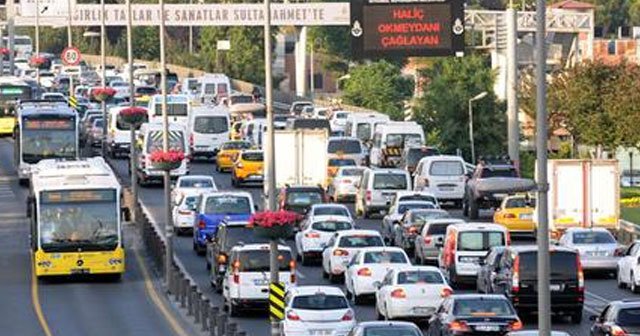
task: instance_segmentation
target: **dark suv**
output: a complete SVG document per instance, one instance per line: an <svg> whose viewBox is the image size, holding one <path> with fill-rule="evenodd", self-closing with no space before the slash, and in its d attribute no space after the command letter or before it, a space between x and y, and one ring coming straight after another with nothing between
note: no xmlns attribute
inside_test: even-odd
<svg viewBox="0 0 640 336"><path fill-rule="evenodd" d="M627 299L620 301L613 301L606 306L599 316L593 316L589 318L595 322L591 329L590 335L594 336L617 335L625 335L629 336L640 335L640 299Z"/></svg>
<svg viewBox="0 0 640 336"><path fill-rule="evenodd" d="M315 204L326 203L327 201L327 196L324 189L320 186L286 186L281 189L278 199L280 209L295 212L301 215L305 215L308 210Z"/></svg>
<svg viewBox="0 0 640 336"><path fill-rule="evenodd" d="M537 246L511 246L506 248L500 261L493 283L493 289L495 293L504 294L512 301L520 316L530 315L537 312L538 301L537 278ZM576 250L555 246L550 249L550 270L551 310L552 314L569 316L574 324L581 324L584 299L584 277L579 254Z"/></svg>

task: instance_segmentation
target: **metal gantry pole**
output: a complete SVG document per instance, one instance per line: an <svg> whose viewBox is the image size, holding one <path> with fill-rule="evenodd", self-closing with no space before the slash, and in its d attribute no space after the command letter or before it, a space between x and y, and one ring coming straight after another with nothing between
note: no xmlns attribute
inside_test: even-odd
<svg viewBox="0 0 640 336"><path fill-rule="evenodd" d="M171 271L173 263L173 230L171 204L171 185L170 170L165 170L164 175L165 221L166 252L165 259L165 283L167 289L171 288ZM163 14L160 21L159 37L160 43L161 88L162 96L162 110L163 132L163 149L165 152L169 150L169 120L167 112L167 90L166 71L165 48L165 19ZM159 0L160 12L164 14L164 0Z"/></svg>
<svg viewBox="0 0 640 336"><path fill-rule="evenodd" d="M36 49L35 56L39 58L40 50L40 4L39 0L35 0L36 10L36 22L35 31ZM36 67L36 81L40 86L40 69L39 65L37 66Z"/></svg>
<svg viewBox="0 0 640 336"><path fill-rule="evenodd" d="M537 180L538 193L537 198L538 210L538 227L537 236L538 254L537 261L538 271L538 328L540 336L550 336L551 332L550 299L549 279L550 274L549 232L548 221L548 188L547 165L547 127L546 90L546 7L545 0L537 0L536 9L536 40L535 44L537 52L536 67L536 132Z"/></svg>
<svg viewBox="0 0 640 336"><path fill-rule="evenodd" d="M472 107L473 99L469 99L468 104L469 129L469 139L470 143L471 159L471 164L475 164L476 160L475 159L475 148L474 139L473 118L473 109Z"/></svg>
<svg viewBox="0 0 640 336"><path fill-rule="evenodd" d="M67 37L68 41L67 45L70 49L73 45L73 40L72 31L73 19L72 4L72 0L67 0L68 8L68 18ZM71 76L69 83L70 83L69 90L69 97L75 96L74 95L74 80Z"/></svg>
<svg viewBox="0 0 640 336"><path fill-rule="evenodd" d="M16 14L15 5L15 0L7 0L7 26L9 57L9 67L11 77L15 74L15 57L14 53L15 43L15 12Z"/></svg>
<svg viewBox="0 0 640 336"><path fill-rule="evenodd" d="M516 10L512 7L506 10L507 41L506 45L507 57L507 106L508 128L508 151L510 159L519 167L519 132L518 107L517 94L518 76L517 69L518 65L517 54L517 29Z"/></svg>
<svg viewBox="0 0 640 336"><path fill-rule="evenodd" d="M101 84L104 89L106 86L106 30L105 15L106 13L105 0L100 0L101 8L101 75L102 77ZM103 125L101 147L102 156L106 157L106 136L108 131L107 124L107 116L106 101L102 101L101 104L103 119Z"/></svg>
<svg viewBox="0 0 640 336"><path fill-rule="evenodd" d="M130 106L132 109L135 105L135 89L133 75L133 64L132 29L132 0L126 0L127 12L127 44L128 72L129 98ZM131 139L130 148L130 154L131 186L133 202L132 201L133 210L132 212L134 224L139 219L138 204L137 166L136 155L136 146L135 127L131 126L130 135Z"/></svg>

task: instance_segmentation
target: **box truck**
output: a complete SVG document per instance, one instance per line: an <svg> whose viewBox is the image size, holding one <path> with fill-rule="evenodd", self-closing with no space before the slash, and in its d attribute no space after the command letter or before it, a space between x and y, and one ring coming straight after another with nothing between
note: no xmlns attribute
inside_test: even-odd
<svg viewBox="0 0 640 336"><path fill-rule="evenodd" d="M290 130L275 130L275 173L276 187L280 188L286 185L299 185L314 186L321 185L326 188L328 156L327 151L328 134L326 130L322 129L306 129Z"/></svg>

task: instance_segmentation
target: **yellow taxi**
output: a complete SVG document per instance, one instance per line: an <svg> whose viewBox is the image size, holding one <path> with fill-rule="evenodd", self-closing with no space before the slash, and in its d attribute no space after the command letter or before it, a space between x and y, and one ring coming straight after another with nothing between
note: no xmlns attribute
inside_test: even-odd
<svg viewBox="0 0 640 336"><path fill-rule="evenodd" d="M216 171L219 172L232 169L237 155L243 150L250 149L251 147L251 143L247 141L229 141L224 143L218 152L216 158Z"/></svg>
<svg viewBox="0 0 640 336"><path fill-rule="evenodd" d="M533 216L535 209L535 198L525 195L513 195L505 198L502 202L500 207L494 212L494 222L503 225L512 233L533 233L535 229L535 224L533 220Z"/></svg>
<svg viewBox="0 0 640 336"><path fill-rule="evenodd" d="M145 95L144 96L140 96L135 98L134 101L135 106L147 108L150 100L151 96Z"/></svg>
<svg viewBox="0 0 640 336"><path fill-rule="evenodd" d="M230 139L233 140L241 140L243 136L243 129L246 122L245 120L239 120L241 121L237 121L233 122L231 127L230 134Z"/></svg>
<svg viewBox="0 0 640 336"><path fill-rule="evenodd" d="M327 185L331 184L331 182L335 176L339 168L345 166L357 166L355 159L351 158L333 157L328 159L327 172Z"/></svg>
<svg viewBox="0 0 640 336"><path fill-rule="evenodd" d="M264 168L264 156L262 150L242 150L237 156L232 169L232 184L235 188L241 185L241 184L251 182L262 183L264 179L263 166Z"/></svg>

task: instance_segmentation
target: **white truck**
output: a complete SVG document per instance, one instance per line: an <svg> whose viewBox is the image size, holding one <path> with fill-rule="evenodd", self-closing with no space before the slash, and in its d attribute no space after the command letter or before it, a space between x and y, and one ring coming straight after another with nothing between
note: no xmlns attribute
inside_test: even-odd
<svg viewBox="0 0 640 336"><path fill-rule="evenodd" d="M328 163L327 145L328 139L328 135L326 130L299 129L297 130L276 130L275 135L275 173L276 187L280 188L286 185L305 185L312 186L321 185L326 188Z"/></svg>
<svg viewBox="0 0 640 336"><path fill-rule="evenodd" d="M548 206L549 229L553 238L559 238L563 231L571 227L600 227L616 231L619 227L619 196L620 176L617 160L548 160L548 179L549 183ZM537 225L537 217L533 217Z"/></svg>

